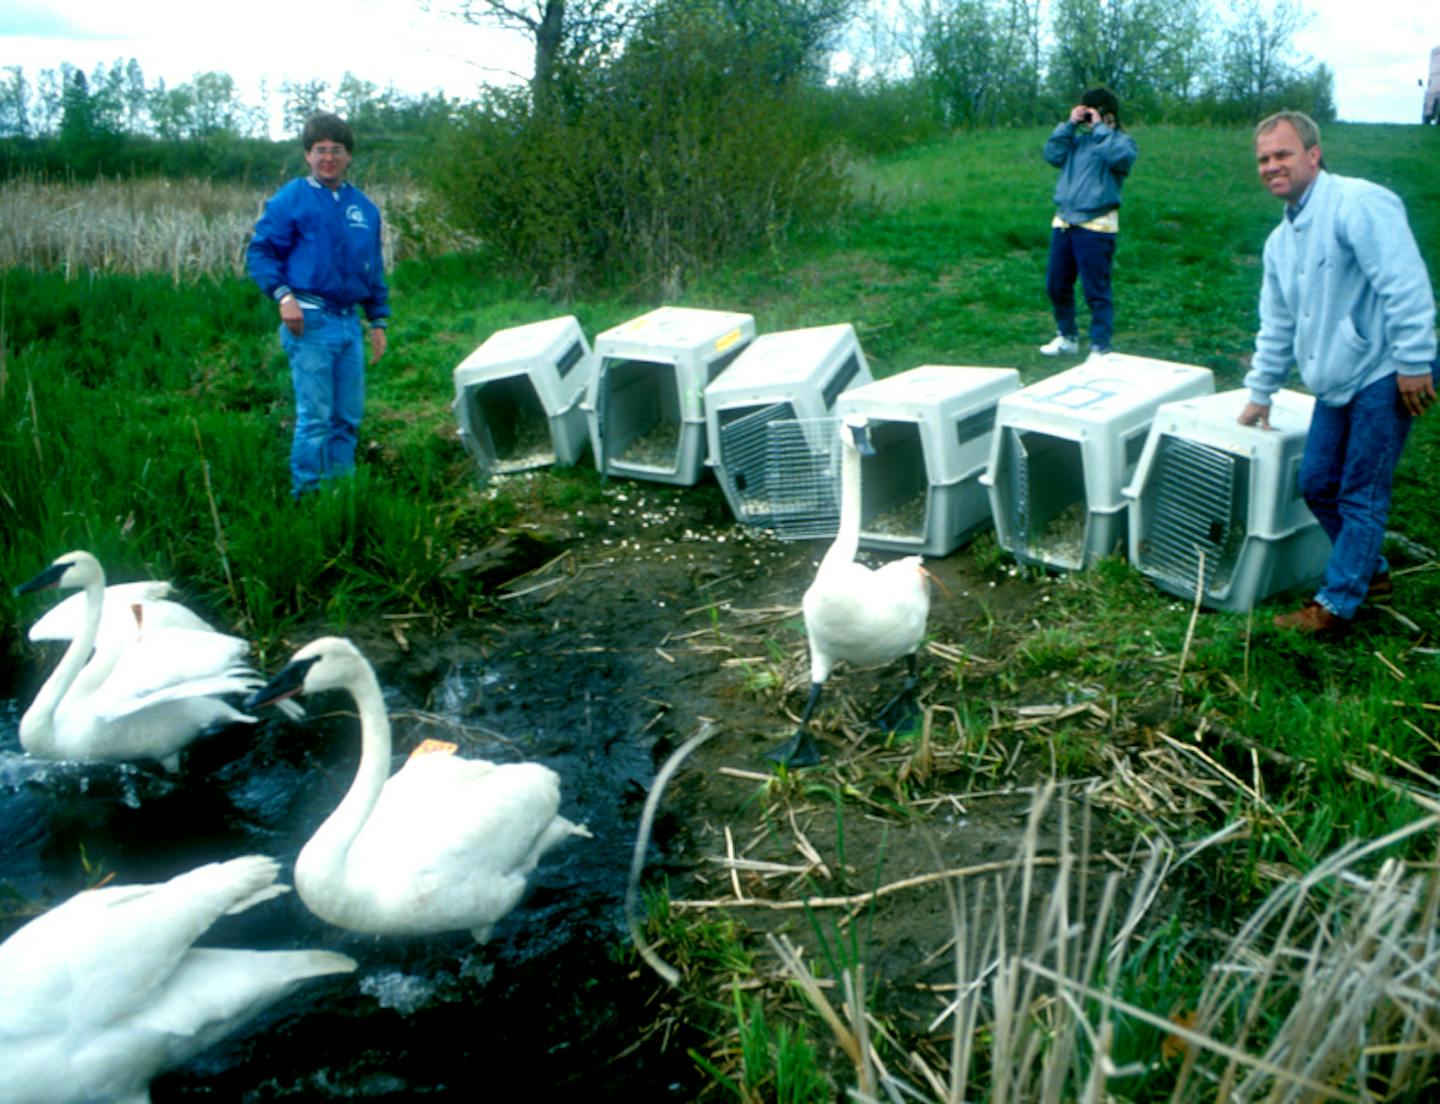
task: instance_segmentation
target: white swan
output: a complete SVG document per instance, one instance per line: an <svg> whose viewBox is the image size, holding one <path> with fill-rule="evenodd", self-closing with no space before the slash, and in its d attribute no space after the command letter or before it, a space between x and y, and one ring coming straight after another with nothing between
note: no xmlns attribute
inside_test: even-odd
<svg viewBox="0 0 1440 1104"><path fill-rule="evenodd" d="M856 561L861 523L861 454L874 455L868 439L868 419L858 413L845 416L839 430L842 449L840 517L838 531L802 601L811 663L811 685L798 730L791 739L767 753L767 758L791 766L808 766L820 761L821 753L809 731L809 723L826 680L840 660L856 666L877 666L905 656L909 667L902 691L881 712L882 718L910 700L917 681L916 654L924 638L930 605L929 578L919 555L893 560L874 570Z"/></svg>
<svg viewBox="0 0 1440 1104"><path fill-rule="evenodd" d="M213 632L213 627L183 604L170 598L174 588L170 582L158 579L106 585L103 591L102 615L95 646L100 653L122 646L135 636L137 621L150 628L181 628ZM71 640L82 631L85 619L87 596L80 592L69 596L44 613L27 631L27 638L34 643Z"/></svg>
<svg viewBox="0 0 1440 1104"><path fill-rule="evenodd" d="M320 918L345 929L378 934L413 935L468 929L481 944L489 938L491 928L521 900L527 875L547 851L572 836L590 837L588 829L559 816L560 776L537 763L499 765L442 754L413 755L394 776L390 776L391 730L378 681L369 663L350 641L328 636L307 644L278 675L245 703L249 709L296 694L338 689L350 693L359 709L362 748L357 774L347 795L300 852L295 865L295 887L303 902Z"/></svg>
<svg viewBox="0 0 1440 1104"><path fill-rule="evenodd" d="M148 1083L159 1072L185 1061L233 1031L309 978L355 970L354 960L327 951L262 951L194 948L192 944L223 915L239 912L288 890L275 882L280 866L270 858L254 855L196 868L160 884L116 886L84 891L20 928L0 945L0 1099L10 1104L141 1104L149 1100Z"/></svg>
<svg viewBox="0 0 1440 1104"><path fill-rule="evenodd" d="M158 759L167 770L178 771L180 750L206 728L219 723L255 722L216 695L252 692L263 681L245 661L248 645L241 639L204 629L151 626L133 612L127 641L122 610L112 614L104 649L95 647L105 615L105 575L98 561L90 554L79 550L57 558L43 573L15 588L17 595L55 587L84 590L83 618L63 657L20 720L19 740L29 755L46 759L109 760Z"/></svg>

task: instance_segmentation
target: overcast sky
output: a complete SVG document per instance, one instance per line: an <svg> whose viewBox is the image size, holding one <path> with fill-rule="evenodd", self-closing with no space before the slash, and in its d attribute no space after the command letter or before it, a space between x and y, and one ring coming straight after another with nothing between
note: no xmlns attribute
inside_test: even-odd
<svg viewBox="0 0 1440 1104"><path fill-rule="evenodd" d="M417 0L228 0L0 0L0 67L21 64L32 87L39 71L68 62L90 73L97 64L137 58L150 86L162 77L170 86L191 81L198 72L217 71L233 76L244 102L259 106L261 80L269 87L272 113L279 115L281 82L324 80L334 89L347 71L382 88L390 84L412 96L436 91L469 99L478 86L525 79L532 63L527 41L490 28L472 27L457 19L424 12Z"/></svg>
<svg viewBox="0 0 1440 1104"><path fill-rule="evenodd" d="M90 72L98 64L136 57L151 85L160 77L173 86L212 69L234 77L246 102L258 105L262 77L272 91L272 108L278 114L280 82L322 79L334 87L346 71L382 87L390 84L410 95L436 91L467 98L479 84L524 79L532 60L526 41L422 11L418 0L329 0L328 4L293 0L91 0L0 0L0 66L21 64L32 83L39 71L67 61ZM1421 91L1415 82L1427 75L1429 50L1440 45L1440 4L1433 0L1308 0L1315 17L1296 40L1304 54L1333 68L1339 117L1346 121L1415 123L1420 117Z"/></svg>

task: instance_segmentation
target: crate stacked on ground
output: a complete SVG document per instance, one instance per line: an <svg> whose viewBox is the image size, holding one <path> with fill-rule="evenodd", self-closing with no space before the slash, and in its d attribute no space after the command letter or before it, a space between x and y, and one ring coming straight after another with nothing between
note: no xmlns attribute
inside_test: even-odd
<svg viewBox="0 0 1440 1104"><path fill-rule="evenodd" d="M1162 405L1157 413L1132 483L1123 491L1130 500L1129 556L1134 565L1162 589L1192 600L1199 589L1202 605L1241 612L1267 597L1300 586L1315 586L1322 579L1331 544L1304 501L1299 488L1299 471L1314 402L1310 396L1282 389L1272 397L1269 429L1239 425L1236 418L1247 402L1248 392L1241 389Z"/></svg>
<svg viewBox="0 0 1440 1104"><path fill-rule="evenodd" d="M843 323L764 334L755 340L722 376L707 387L705 401L710 460L733 514L742 523L773 528L784 539L834 535L838 522L838 459L832 414L837 400L847 389L871 381L870 369L851 324Z"/></svg>
<svg viewBox="0 0 1440 1104"><path fill-rule="evenodd" d="M987 465L999 401L1020 387L1019 373L1015 369L925 365L849 390L837 401L835 415L864 414L869 421L869 439L875 453L862 459L861 547L945 557L969 537L992 525L988 493L979 480Z"/></svg>
<svg viewBox="0 0 1440 1104"><path fill-rule="evenodd" d="M461 441L479 466L482 476L511 473L553 464L570 465L577 461L588 439L585 414L580 405L592 371L592 352L578 321L572 315L496 331L453 370L455 396L452 406L457 418Z"/></svg>
<svg viewBox="0 0 1440 1104"><path fill-rule="evenodd" d="M987 486L998 543L1019 561L1055 569L1074 570L1089 567L1100 557L1127 550L1128 503L1122 492L1135 469L1157 410L1162 404L1214 392L1213 377L1209 369L1134 356L1116 354L1098 357L1001 398L989 461L982 482Z"/></svg>
<svg viewBox="0 0 1440 1104"><path fill-rule="evenodd" d="M603 473L681 485L694 485L703 473L706 450L705 390L755 338L754 320L750 314L693 308L662 307L599 334L595 342L596 364L584 404L597 467Z"/></svg>

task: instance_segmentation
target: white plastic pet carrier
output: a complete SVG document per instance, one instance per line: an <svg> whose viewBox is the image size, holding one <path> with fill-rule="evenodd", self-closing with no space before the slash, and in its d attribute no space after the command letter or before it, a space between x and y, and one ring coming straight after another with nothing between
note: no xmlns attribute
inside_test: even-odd
<svg viewBox="0 0 1440 1104"><path fill-rule="evenodd" d="M1282 389L1272 397L1269 429L1239 425L1236 419L1248 400L1248 390L1241 389L1162 405L1157 413L1132 483L1123 491L1131 501L1129 551L1131 562L1163 590L1192 599L1200 585L1202 605L1241 612L1274 593L1320 582L1332 546L1300 494L1299 471L1314 402L1310 396Z"/></svg>
<svg viewBox="0 0 1440 1104"><path fill-rule="evenodd" d="M1055 569L1078 570L1113 552L1127 550L1128 503L1122 493L1137 465L1156 411L1163 403L1213 393L1213 375L1208 369L1141 357L1113 354L1081 364L1001 398L987 471L980 479L987 486L998 543L1018 560Z"/></svg>
<svg viewBox="0 0 1440 1104"><path fill-rule="evenodd" d="M1014 369L925 365L845 392L836 404L836 416L857 412L869 419L869 439L876 455L862 457L861 547L943 557L992 522L988 494L980 480L988 461L998 404L1003 396L1020 389L1019 373Z"/></svg>
<svg viewBox="0 0 1440 1104"><path fill-rule="evenodd" d="M455 396L452 406L459 424L460 439L485 475L509 473L552 464L569 465L576 462L587 441L586 420L580 404L592 370L591 349L576 318L568 316L496 331L453 370Z"/></svg>
<svg viewBox="0 0 1440 1104"><path fill-rule="evenodd" d="M849 388L871 381L870 370L852 325L843 323L762 334L706 389L705 400L710 459L734 516L744 524L775 527L783 537L832 535L838 522L833 427L826 424L838 398Z"/></svg>
<svg viewBox="0 0 1440 1104"><path fill-rule="evenodd" d="M694 485L702 474L706 448L704 390L755 338L754 320L750 314L692 308L662 307L599 334L595 344L596 366L584 404L597 467L602 473L683 485Z"/></svg>

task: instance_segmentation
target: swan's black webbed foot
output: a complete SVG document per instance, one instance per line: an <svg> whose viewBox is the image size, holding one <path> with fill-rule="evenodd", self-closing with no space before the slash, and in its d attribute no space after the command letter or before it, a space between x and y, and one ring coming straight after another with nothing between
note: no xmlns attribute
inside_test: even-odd
<svg viewBox="0 0 1440 1104"><path fill-rule="evenodd" d="M873 723L877 729L889 733L899 731L910 726L919 716L919 707L913 691L905 690L885 704L875 717Z"/></svg>
<svg viewBox="0 0 1440 1104"><path fill-rule="evenodd" d="M905 681L900 691L878 711L874 719L875 726L884 732L894 732L909 726L919 715L919 707L915 692L918 685L918 666L916 658L913 654L906 657L908 671Z"/></svg>
<svg viewBox="0 0 1440 1104"><path fill-rule="evenodd" d="M806 727L800 728L789 740L767 752L765 758L791 769L816 765L823 760L823 754Z"/></svg>

